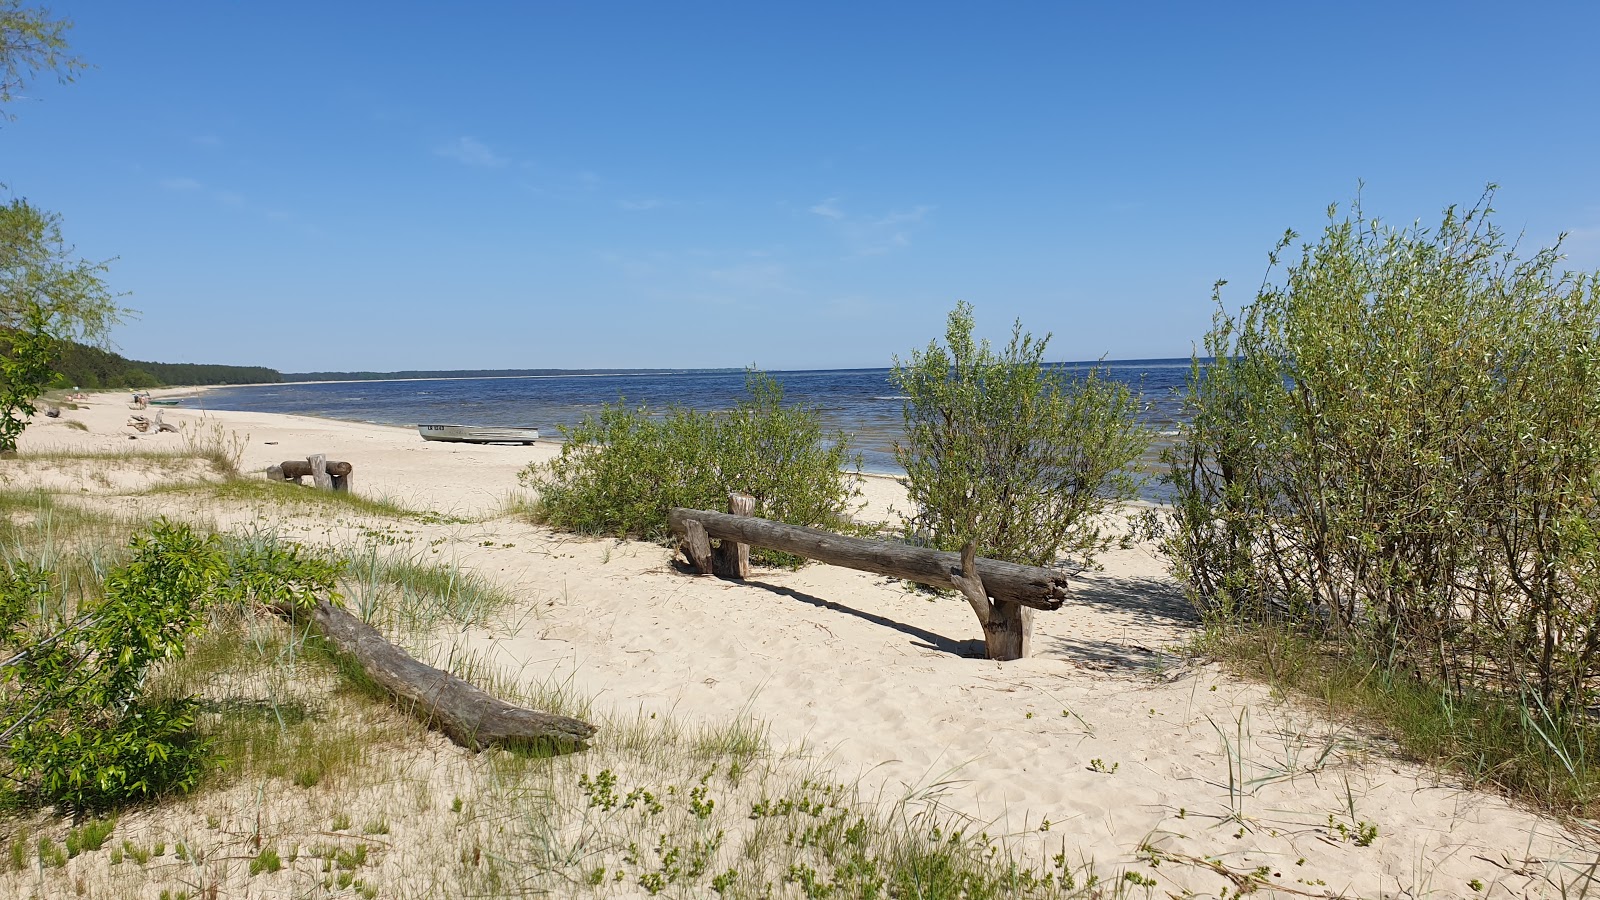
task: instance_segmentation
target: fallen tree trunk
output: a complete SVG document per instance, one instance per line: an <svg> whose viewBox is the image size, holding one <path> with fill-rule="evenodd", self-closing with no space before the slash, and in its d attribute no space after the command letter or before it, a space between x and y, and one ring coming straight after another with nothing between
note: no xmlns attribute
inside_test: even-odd
<svg viewBox="0 0 1600 900"><path fill-rule="evenodd" d="M494 744L518 744L544 740L577 745L595 734L596 727L580 720L518 707L491 696L462 679L421 662L387 640L360 618L321 599L309 612L312 622L337 649L353 657L373 680L396 698L405 709L461 746L477 751Z"/></svg>
<svg viewBox="0 0 1600 900"><path fill-rule="evenodd" d="M853 537L751 517L709 511L672 508L667 515L670 528L681 537L691 534L691 522L698 522L708 537L788 552L824 562L944 588L962 589L953 576L963 575L961 554L915 547L899 543ZM1016 603L1039 610L1057 610L1068 597L1069 581L1066 572L977 557L974 567L984 589L997 602Z"/></svg>

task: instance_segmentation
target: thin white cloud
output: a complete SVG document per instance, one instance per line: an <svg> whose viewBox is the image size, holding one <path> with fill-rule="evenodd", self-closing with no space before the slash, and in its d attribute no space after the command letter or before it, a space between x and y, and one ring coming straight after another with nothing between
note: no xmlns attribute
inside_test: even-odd
<svg viewBox="0 0 1600 900"><path fill-rule="evenodd" d="M830 197L810 207L809 211L819 216L837 221L845 218L845 214L838 206L838 198Z"/></svg>
<svg viewBox="0 0 1600 900"><path fill-rule="evenodd" d="M809 207L809 212L828 220L833 228L853 250L854 255L862 256L880 255L911 246L911 233L926 222L935 207L928 205L919 205L905 209L894 209L880 215L860 215L847 212L835 196Z"/></svg>
<svg viewBox="0 0 1600 900"><path fill-rule="evenodd" d="M462 136L456 140L437 149L435 154L472 166L494 168L504 167L510 163L509 159L496 153L485 144L469 136Z"/></svg>
<svg viewBox="0 0 1600 900"><path fill-rule="evenodd" d="M621 209L629 211L646 211L660 208L666 205L665 201L658 198L644 198L635 200L625 199L618 201L618 205Z"/></svg>
<svg viewBox="0 0 1600 900"><path fill-rule="evenodd" d="M180 191L194 191L203 187L198 180L187 177L167 177L159 180L160 186L169 190Z"/></svg>
<svg viewBox="0 0 1600 900"><path fill-rule="evenodd" d="M879 227L890 227L921 222L932 209L932 206L920 205L909 210L901 211L893 211L876 220L873 224Z"/></svg>

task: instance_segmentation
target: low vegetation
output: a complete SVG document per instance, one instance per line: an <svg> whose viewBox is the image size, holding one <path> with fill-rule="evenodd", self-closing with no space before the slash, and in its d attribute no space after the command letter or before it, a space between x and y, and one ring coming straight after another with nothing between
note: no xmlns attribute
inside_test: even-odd
<svg viewBox="0 0 1600 900"><path fill-rule="evenodd" d="M1078 380L1043 364L1049 336L1037 340L1017 323L1007 347L999 352L974 338L972 307L962 302L949 315L944 346L935 341L906 361L897 360L891 378L905 396L905 438L895 447L913 510L906 527L910 538L948 551L975 540L979 555L1031 565L1051 565L1064 556L1084 566L1122 538L1106 525L1109 513L1137 495L1137 481L1129 468L1148 448L1152 435L1139 421L1140 399L1126 386L1091 373Z"/></svg>
<svg viewBox="0 0 1600 900"><path fill-rule="evenodd" d="M760 372L750 372L747 379L748 397L726 412L705 413L678 407L657 415L645 408L609 404L568 431L559 457L546 464L531 464L521 475L522 484L536 491L535 515L543 522L579 533L660 540L668 534L666 515L670 508L724 509L730 492L744 492L756 498L756 515L796 525L847 528L856 488L845 467L860 464L850 456L848 436L824 433L817 411L784 403L781 384Z"/></svg>
<svg viewBox="0 0 1600 900"><path fill-rule="evenodd" d="M1389 228L1355 210L1342 220L1334 210L1320 239L1237 315L1219 311L1205 348L1216 362L1196 369L1188 392L1193 421L1170 454L1176 500L1166 547L1213 632L1214 645L1301 690L1341 697L1396 728L1412 751L1546 804L1591 813L1600 799L1591 765L1600 741L1592 722L1600 644L1600 299L1593 277L1560 272L1555 248L1518 259L1492 222L1488 196L1471 210L1450 209L1436 230Z"/></svg>
<svg viewBox="0 0 1600 900"><path fill-rule="evenodd" d="M516 703L601 720L602 732L584 752L552 756L548 748L472 754L436 740L320 641L266 610L341 591L389 636L418 647L467 626L485 627L513 598L488 581L389 544L310 550L261 525L225 534L171 521L140 524L46 493L0 493L5 619L0 730L9 730L1 762L12 786L0 817L0 884L24 889L207 896L266 890L403 897L645 894L738 897L1105 897L1140 892L1134 881L1099 880L1066 839L1039 833L999 836L939 808L936 786L886 806L768 744L762 726L744 719L693 727L650 714L597 715L563 684L525 684L474 652L440 648L436 662ZM157 804L155 817L122 815L133 804Z"/></svg>
<svg viewBox="0 0 1600 900"><path fill-rule="evenodd" d="M105 808L195 787L204 771L208 749L192 733L199 700L190 696L154 696L144 689L149 669L159 662L180 658L204 625L209 608L225 600L254 606L301 601L330 589L335 570L291 546L230 544L214 536L199 537L189 526L162 520L133 537L129 561L106 573L95 600L79 592L80 601L69 606L56 587L57 573L17 559L0 572L0 721L6 792L18 800L57 804L76 811Z"/></svg>

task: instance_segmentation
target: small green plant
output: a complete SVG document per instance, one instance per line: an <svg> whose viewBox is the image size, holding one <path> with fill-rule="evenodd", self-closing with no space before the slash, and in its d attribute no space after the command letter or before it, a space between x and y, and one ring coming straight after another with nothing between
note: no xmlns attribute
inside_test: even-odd
<svg viewBox="0 0 1600 900"><path fill-rule="evenodd" d="M1378 837L1379 829L1376 824L1365 820L1356 821L1351 824L1336 820L1336 817L1330 814L1328 821L1328 837L1343 841L1351 842L1360 847L1370 846Z"/></svg>
<svg viewBox="0 0 1600 900"><path fill-rule="evenodd" d="M340 870L351 871L367 864L368 845L363 843L347 850L342 849L337 851L333 858L333 862Z"/></svg>
<svg viewBox="0 0 1600 900"><path fill-rule="evenodd" d="M68 856L65 848L57 844L47 836L39 837L36 848L39 864L45 868L56 868L63 867L67 864Z"/></svg>
<svg viewBox="0 0 1600 900"><path fill-rule="evenodd" d="M252 877L264 873L273 873L282 869L283 862L277 849L272 847L263 848L249 863L249 873Z"/></svg>
<svg viewBox="0 0 1600 900"><path fill-rule="evenodd" d="M85 852L92 852L101 850L116 825L114 817L100 820L90 820L79 826L74 826L69 830L65 843L69 859Z"/></svg>
<svg viewBox="0 0 1600 900"><path fill-rule="evenodd" d="M1152 888L1157 886L1158 882L1155 878L1133 871L1126 871L1123 876L1123 880L1133 885L1141 887Z"/></svg>
<svg viewBox="0 0 1600 900"><path fill-rule="evenodd" d="M586 773L581 774L579 778L580 789L586 796L590 807L610 811L619 803L616 791L617 780L615 774L609 769L605 769L592 778Z"/></svg>
<svg viewBox="0 0 1600 900"><path fill-rule="evenodd" d="M1114 774L1119 768L1121 763L1113 762L1108 766L1101 758L1092 758L1089 763L1088 768L1092 771L1103 774Z"/></svg>
<svg viewBox="0 0 1600 900"><path fill-rule="evenodd" d="M122 843L121 849L127 858L134 860L138 865L142 866L148 863L151 858L152 854L150 849L138 846L125 839Z"/></svg>

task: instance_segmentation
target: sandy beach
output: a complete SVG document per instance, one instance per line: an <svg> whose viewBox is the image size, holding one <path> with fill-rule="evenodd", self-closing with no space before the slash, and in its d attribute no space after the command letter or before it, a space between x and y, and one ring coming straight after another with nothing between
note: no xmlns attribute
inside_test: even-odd
<svg viewBox="0 0 1600 900"><path fill-rule="evenodd" d="M244 442L241 466L247 473L317 452L353 463L355 492L425 512L395 540L486 577L515 595L517 608L491 626L440 636L440 653L475 650L527 683L560 683L591 699L597 717L649 714L690 722L747 717L766 724L775 747L802 748L814 763L887 803L910 797L971 820L990 833L1014 836L1026 853L1073 853L1109 878L1134 868L1160 878L1154 896L1232 896L1240 884L1226 873L1266 870L1275 895L1389 897L1582 896L1600 856L1600 838L1588 823L1560 823L1395 758L1378 738L1180 652L1199 627L1163 560L1149 545L1111 553L1102 571L1084 574L1062 610L1037 614L1031 659L1005 663L982 660L979 627L964 600L909 589L895 580L819 564L792 571L759 568L744 584L684 573L664 546L559 534L505 514L525 465L554 456L556 446L477 446L422 442L414 430L276 415L179 409L163 409L164 420L191 429L220 427ZM262 511L213 503L200 510L159 495L124 498L142 477L125 465L67 462L21 472L0 461L8 485L39 484L98 503L234 527L262 520ZM28 429L21 451L178 449L183 434L133 435L125 394L107 392ZM377 527L364 519L285 515L272 524L307 542L348 542ZM906 503L896 480L874 477L862 481L867 517L884 518Z"/></svg>

